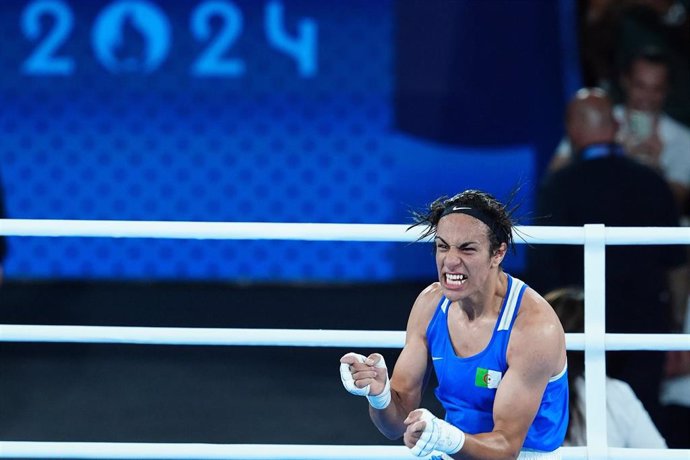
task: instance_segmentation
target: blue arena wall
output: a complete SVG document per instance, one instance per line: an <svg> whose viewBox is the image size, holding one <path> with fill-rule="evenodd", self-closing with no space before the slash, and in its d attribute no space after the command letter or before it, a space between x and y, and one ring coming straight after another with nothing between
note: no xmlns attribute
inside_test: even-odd
<svg viewBox="0 0 690 460"><path fill-rule="evenodd" d="M455 30L481 22L472 44L460 34L455 37L457 62L493 49L491 77L482 79L481 70L457 72L451 90L428 87L429 95L457 102L465 87L467 110L454 111L450 129L466 133L456 138L430 135L400 123L400 102L407 95L400 67L410 49L398 33L414 12L408 3L382 0L314 1L303 0L150 2L142 0L102 2L4 0L0 5L1 62L0 167L9 218L137 220L380 223L410 223L408 210L421 208L440 194L450 195L467 188L482 188L504 200L520 185L521 216L530 216L533 192L539 178L545 152L560 135L558 114L562 108L561 58L558 52L557 5L477 6L483 2L453 2L460 18ZM374 281L427 279L435 274L429 246L388 243L364 243L48 238L10 238L6 272L8 279L169 279L255 281ZM472 108L483 91L492 105L503 102L507 113L495 109L491 123L482 122ZM507 270L518 272L524 267L524 247L505 262ZM522 119L514 105L524 102L513 83L535 100ZM513 49L504 45L512 37L524 51L520 59L504 57ZM419 108L419 124L429 119L429 107ZM517 78L522 67L533 70L528 75ZM522 21L508 21L522 10ZM535 29L527 38L519 31Z"/></svg>

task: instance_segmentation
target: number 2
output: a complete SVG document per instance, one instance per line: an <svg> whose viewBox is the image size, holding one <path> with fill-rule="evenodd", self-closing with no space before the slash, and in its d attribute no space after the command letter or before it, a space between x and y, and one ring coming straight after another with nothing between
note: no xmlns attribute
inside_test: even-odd
<svg viewBox="0 0 690 460"><path fill-rule="evenodd" d="M212 31L210 25L212 17L219 16L222 20L222 28L204 51L194 63L192 67L192 73L199 76L239 76L245 73L245 65L242 59L222 57L230 49L243 29L243 18L241 13L233 4L216 1L203 3L195 10L191 19L191 32L200 41L208 41Z"/></svg>
<svg viewBox="0 0 690 460"><path fill-rule="evenodd" d="M41 18L47 16L53 18L54 22L52 27L30 56L25 61L22 68L23 72L29 74L41 74L68 75L72 73L74 68L74 63L72 59L67 57L61 57L56 55L58 49L65 41L73 27L73 16L71 11L64 3L59 1L44 0L32 3L24 12L21 23L22 30L25 36L31 40L36 40L40 38L42 32L41 25Z"/></svg>

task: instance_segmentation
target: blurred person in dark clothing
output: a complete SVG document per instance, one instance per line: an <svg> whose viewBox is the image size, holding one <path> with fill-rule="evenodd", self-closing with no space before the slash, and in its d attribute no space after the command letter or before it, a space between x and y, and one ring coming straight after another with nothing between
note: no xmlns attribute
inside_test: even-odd
<svg viewBox="0 0 690 460"><path fill-rule="evenodd" d="M625 90L625 104L616 105L612 111L619 126L616 139L624 145L626 153L660 171L669 183L681 211L686 207L690 194L690 130L664 112L663 108L667 98L671 76L668 56L657 48L645 48L632 57L625 65L620 82ZM565 138L558 147L550 165L550 170L555 170L571 161L573 148Z"/></svg>
<svg viewBox="0 0 690 460"><path fill-rule="evenodd" d="M673 78L668 81L668 97L664 102L664 111L685 125L690 127L690 42L690 0L585 0L577 3L579 12L579 31L582 74L585 86L599 86L611 91L616 102L624 102L625 89L621 87L619 71L644 49L652 47L663 51L668 57L668 62Z"/></svg>
<svg viewBox="0 0 690 460"><path fill-rule="evenodd" d="M609 447L639 448L666 449L667 444L634 392L626 382L606 376L606 387L607 443ZM569 407L570 418L564 445L573 446L587 446L586 429L586 402L584 353L580 351L568 351L568 377L570 394ZM563 287L545 294L544 298L551 305L558 316L566 333L584 333L584 291L580 288Z"/></svg>
<svg viewBox="0 0 690 460"><path fill-rule="evenodd" d="M617 123L614 117L610 97L601 89L582 89L574 96L566 111L566 129L573 148L573 162L546 176L537 196L537 215L542 225L579 226L591 223L600 223L610 226L648 226L671 227L679 225L679 215L670 186L657 171L631 158L616 141ZM686 253L684 247L666 245L662 246L609 246L606 250L606 331L612 333L669 333L672 329L672 305L679 309L684 308L686 298L684 272ZM633 351L607 353L608 374L629 383L659 427L660 421L659 390L663 372L664 352ZM583 246L561 246L541 245L530 253L529 270L534 287L547 292L563 285L583 286Z"/></svg>

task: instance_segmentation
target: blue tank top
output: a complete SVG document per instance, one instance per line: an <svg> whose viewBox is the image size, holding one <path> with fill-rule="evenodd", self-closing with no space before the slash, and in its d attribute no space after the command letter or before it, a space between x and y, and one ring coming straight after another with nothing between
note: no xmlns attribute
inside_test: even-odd
<svg viewBox="0 0 690 460"><path fill-rule="evenodd" d="M439 384L435 392L436 396L446 411L446 421L471 434L493 431L493 404L498 386L507 369L506 353L511 331L526 287L525 283L508 275L508 288L493 334L487 347L478 354L465 358L456 356L450 339L447 323L447 311L451 301L442 297L427 330L427 340L431 357ZM545 389L540 406L524 441L523 448L552 452L562 445L569 424L567 366L561 373L551 378Z"/></svg>

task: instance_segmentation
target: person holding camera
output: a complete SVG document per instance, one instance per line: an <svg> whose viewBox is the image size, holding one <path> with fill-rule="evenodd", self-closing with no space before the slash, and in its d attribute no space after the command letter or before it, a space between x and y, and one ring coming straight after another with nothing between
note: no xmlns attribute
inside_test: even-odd
<svg viewBox="0 0 690 460"><path fill-rule="evenodd" d="M615 106L612 111L618 124L617 141L622 144L627 154L660 172L670 185L681 213L687 208L690 200L690 129L672 118L663 111L667 96L671 78L669 62L665 54L655 48L644 48L632 57L623 70L621 78L621 85L624 92L624 104ZM573 160L573 149L569 139L564 139L559 145L549 166L550 171L556 171Z"/></svg>

